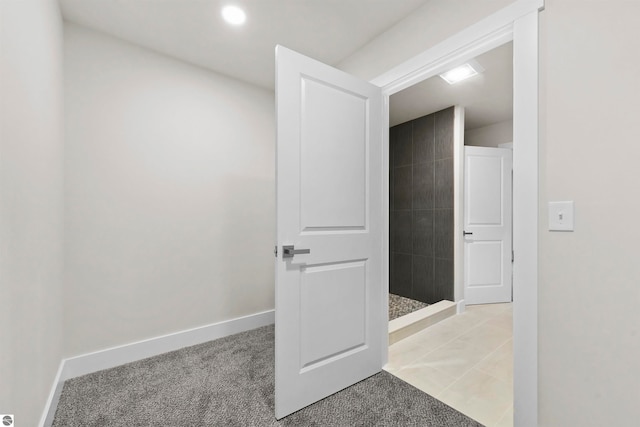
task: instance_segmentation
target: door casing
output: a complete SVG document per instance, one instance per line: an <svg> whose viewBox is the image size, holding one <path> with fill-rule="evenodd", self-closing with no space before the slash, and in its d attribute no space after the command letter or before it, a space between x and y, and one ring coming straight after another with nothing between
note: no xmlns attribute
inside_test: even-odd
<svg viewBox="0 0 640 427"><path fill-rule="evenodd" d="M538 281L538 15L544 6L544 0L519 0L370 81L383 89L383 129L389 129L389 97L395 93L438 74L503 44L513 40L514 65L513 70L514 85L513 106L514 121L513 178L513 246L514 252L513 293L514 399L514 424L519 427L533 427L538 425L538 347L537 343ZM382 275L385 289L383 305L385 312L380 315L387 319L389 263L389 213L388 198L383 197L383 270ZM389 147L388 132L383 133L383 193L389 194ZM387 361L388 346L384 346L383 362ZM384 330L384 342L388 342L387 330ZM454 245L462 245L462 240L456 239Z"/></svg>

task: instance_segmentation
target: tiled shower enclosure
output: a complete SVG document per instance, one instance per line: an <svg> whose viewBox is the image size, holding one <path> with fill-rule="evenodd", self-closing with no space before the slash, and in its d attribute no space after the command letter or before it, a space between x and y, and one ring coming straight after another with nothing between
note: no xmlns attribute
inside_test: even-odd
<svg viewBox="0 0 640 427"><path fill-rule="evenodd" d="M445 299L454 300L453 265L453 152L454 106L443 110L390 128L390 292L402 296L431 304Z"/></svg>

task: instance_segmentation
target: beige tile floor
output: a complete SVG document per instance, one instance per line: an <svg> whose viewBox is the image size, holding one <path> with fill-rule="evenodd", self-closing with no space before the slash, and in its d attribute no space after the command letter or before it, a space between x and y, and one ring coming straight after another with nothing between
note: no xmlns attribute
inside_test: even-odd
<svg viewBox="0 0 640 427"><path fill-rule="evenodd" d="M384 369L488 427L513 426L513 404L512 379L513 363L512 340L512 303L468 306L464 313L444 320L389 347L389 361Z"/></svg>

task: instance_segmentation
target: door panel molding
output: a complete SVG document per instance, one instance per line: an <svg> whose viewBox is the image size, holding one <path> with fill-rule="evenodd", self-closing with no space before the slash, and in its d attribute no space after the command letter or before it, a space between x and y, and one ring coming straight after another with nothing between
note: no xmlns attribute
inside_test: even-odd
<svg viewBox="0 0 640 427"><path fill-rule="evenodd" d="M511 260L512 248L512 150L504 148L465 146L464 197L464 215L463 228L466 233L464 258L465 304L503 303L512 301L512 264Z"/></svg>
<svg viewBox="0 0 640 427"><path fill-rule="evenodd" d="M388 329L380 317L383 297L382 278L382 176L382 97L380 88L278 45L276 49L277 163L276 192L276 234L278 247L290 246L287 259L280 252L275 260L276 288L275 369L275 416L279 419L379 372L382 368L382 332ZM301 248L306 252L290 253Z"/></svg>

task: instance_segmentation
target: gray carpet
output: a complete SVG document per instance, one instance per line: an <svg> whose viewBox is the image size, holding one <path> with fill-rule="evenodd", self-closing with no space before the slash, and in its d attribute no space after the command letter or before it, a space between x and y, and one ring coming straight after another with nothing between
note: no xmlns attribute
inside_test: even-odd
<svg viewBox="0 0 640 427"><path fill-rule="evenodd" d="M53 427L95 426L289 426L477 426L481 425L399 379L384 371L279 421L274 419L274 330L272 325L228 337L69 380L65 382L54 420Z"/></svg>
<svg viewBox="0 0 640 427"><path fill-rule="evenodd" d="M389 296L389 320L393 320L397 318L418 310L428 306L428 304L423 302L418 301L390 293Z"/></svg>

